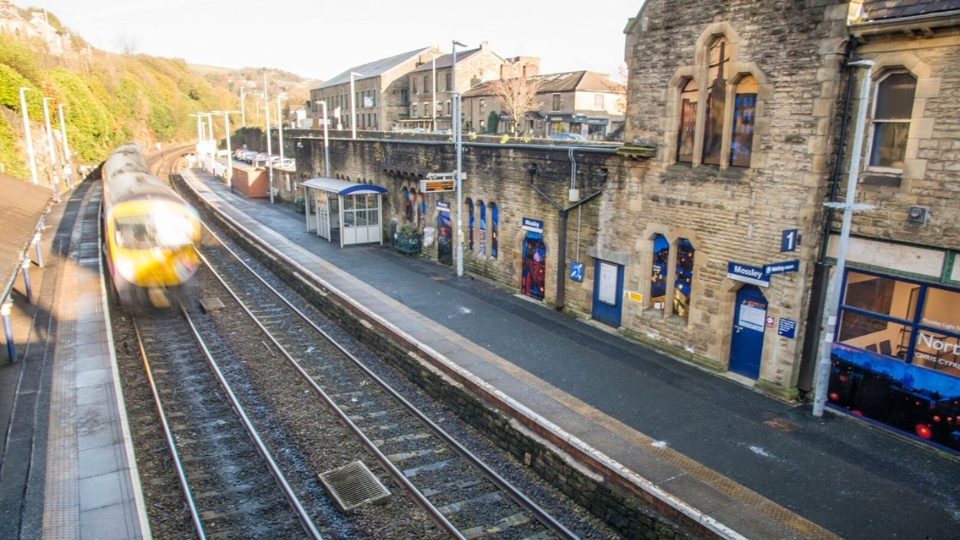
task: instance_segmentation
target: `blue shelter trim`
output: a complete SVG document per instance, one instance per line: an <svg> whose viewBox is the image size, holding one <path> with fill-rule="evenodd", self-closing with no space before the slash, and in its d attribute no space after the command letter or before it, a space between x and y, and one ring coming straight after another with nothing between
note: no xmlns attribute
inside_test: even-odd
<svg viewBox="0 0 960 540"><path fill-rule="evenodd" d="M389 191L385 188L370 184L363 184L332 178L321 178L308 179L300 184L307 188L318 189L333 193L340 195L383 194Z"/></svg>

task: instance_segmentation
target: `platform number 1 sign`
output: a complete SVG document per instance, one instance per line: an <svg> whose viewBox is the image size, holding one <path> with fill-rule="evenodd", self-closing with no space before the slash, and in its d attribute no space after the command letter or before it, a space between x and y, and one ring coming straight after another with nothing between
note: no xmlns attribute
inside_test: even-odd
<svg viewBox="0 0 960 540"><path fill-rule="evenodd" d="M798 229L791 229L789 230L784 230L782 234L781 247L781 252L791 252L796 251L797 247L799 244L799 236Z"/></svg>

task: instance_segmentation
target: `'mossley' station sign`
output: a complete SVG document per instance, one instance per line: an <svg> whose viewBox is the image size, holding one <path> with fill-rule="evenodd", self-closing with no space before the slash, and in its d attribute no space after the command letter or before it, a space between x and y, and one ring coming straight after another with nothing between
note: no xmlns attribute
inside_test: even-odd
<svg viewBox="0 0 960 540"><path fill-rule="evenodd" d="M763 268L751 266L734 262L728 262L728 270L727 277L734 280L765 287L769 286L769 275L765 273Z"/></svg>

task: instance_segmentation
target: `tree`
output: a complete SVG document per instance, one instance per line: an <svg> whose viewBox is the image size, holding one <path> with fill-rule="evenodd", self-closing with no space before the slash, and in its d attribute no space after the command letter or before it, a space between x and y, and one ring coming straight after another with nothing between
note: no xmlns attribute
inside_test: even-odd
<svg viewBox="0 0 960 540"><path fill-rule="evenodd" d="M496 134L498 130L499 118L499 114L495 111L491 111L488 116L486 133L491 134Z"/></svg>
<svg viewBox="0 0 960 540"><path fill-rule="evenodd" d="M517 136L521 118L526 112L539 109L540 104L536 100L537 95L543 84L543 79L537 78L516 77L509 79L492 81L490 87L492 93L500 102L502 110L507 112L513 120L512 130L513 136Z"/></svg>
<svg viewBox="0 0 960 540"><path fill-rule="evenodd" d="M132 56L137 54L140 44L139 37L133 34L125 33L121 33L116 36L114 44L119 53L125 56Z"/></svg>

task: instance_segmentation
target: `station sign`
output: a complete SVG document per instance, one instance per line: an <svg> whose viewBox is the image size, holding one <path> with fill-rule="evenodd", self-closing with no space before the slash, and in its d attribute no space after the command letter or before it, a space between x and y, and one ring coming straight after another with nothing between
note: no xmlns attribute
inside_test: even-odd
<svg viewBox="0 0 960 540"><path fill-rule="evenodd" d="M769 264L765 265L763 269L765 276L799 271L800 264L799 259L795 260Z"/></svg>
<svg viewBox="0 0 960 540"><path fill-rule="evenodd" d="M522 229L538 233L543 233L544 221L540 220L524 217L522 221Z"/></svg>
<svg viewBox="0 0 960 540"><path fill-rule="evenodd" d="M440 212L449 213L451 209L451 207L450 202L441 200L437 200L437 208Z"/></svg>
<svg viewBox="0 0 960 540"><path fill-rule="evenodd" d="M769 279L763 268L755 267L733 262L728 262L728 270L727 277L734 280L765 287L769 286Z"/></svg>

